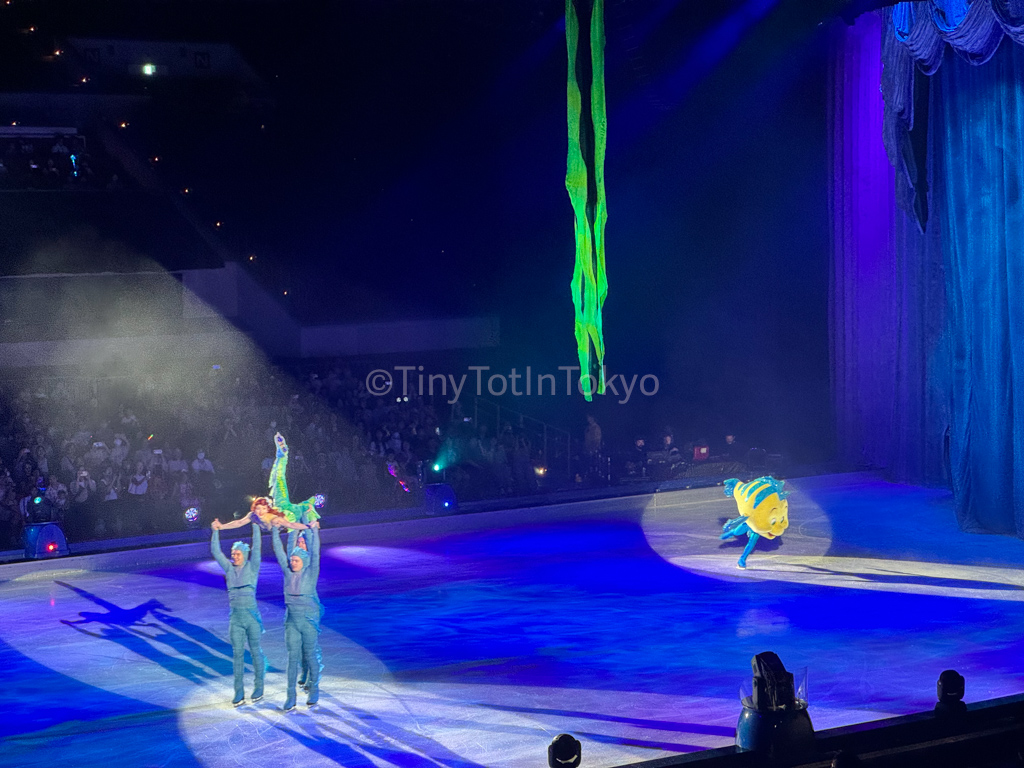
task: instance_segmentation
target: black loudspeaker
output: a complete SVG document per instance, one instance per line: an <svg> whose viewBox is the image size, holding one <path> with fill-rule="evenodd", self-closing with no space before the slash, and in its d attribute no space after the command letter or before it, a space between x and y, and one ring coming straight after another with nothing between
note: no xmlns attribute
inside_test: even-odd
<svg viewBox="0 0 1024 768"><path fill-rule="evenodd" d="M48 522L44 523L27 525L24 530L25 548L25 559L39 559L66 556L70 553L64 533L57 523Z"/></svg>
<svg viewBox="0 0 1024 768"><path fill-rule="evenodd" d="M424 485L423 489L425 510L428 515L438 515L451 514L457 512L457 501L454 491L450 485L442 483Z"/></svg>

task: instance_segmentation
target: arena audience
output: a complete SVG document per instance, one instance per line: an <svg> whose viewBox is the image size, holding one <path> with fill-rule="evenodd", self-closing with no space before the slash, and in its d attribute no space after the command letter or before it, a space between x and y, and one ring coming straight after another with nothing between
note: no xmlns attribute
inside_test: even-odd
<svg viewBox="0 0 1024 768"><path fill-rule="evenodd" d="M364 385L366 372L344 363L326 363L285 374L234 376L216 369L172 389L151 377L95 379L70 377L20 382L0 382L0 549L18 547L26 517L25 500L42 494L80 539L134 535L160 529L160 514L180 528L182 511L194 507L207 511L204 520L245 512L246 497L265 491L274 456L273 435L280 430L290 444L289 487L295 498L326 492L332 512L366 510L419 502L402 488L438 481L452 484L461 500L535 493L544 462L541 441L519 422L476 423L461 408L413 394L403 399L371 396ZM572 472L585 472L587 455L580 450ZM561 468L569 457L547 458Z"/></svg>
<svg viewBox="0 0 1024 768"><path fill-rule="evenodd" d="M35 135L9 136L0 145L0 189L72 190L77 189L96 190L121 188L113 163L108 158L91 155L86 138L80 135L47 137Z"/></svg>

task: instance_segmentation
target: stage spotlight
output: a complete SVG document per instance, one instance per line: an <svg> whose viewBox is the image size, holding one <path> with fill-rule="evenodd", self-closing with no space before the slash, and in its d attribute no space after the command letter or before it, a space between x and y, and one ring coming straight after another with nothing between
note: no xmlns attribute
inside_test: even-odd
<svg viewBox="0 0 1024 768"><path fill-rule="evenodd" d="M193 529L199 527L201 514L199 507L190 507L185 510L184 511L183 515L187 529Z"/></svg>
<svg viewBox="0 0 1024 768"><path fill-rule="evenodd" d="M778 656L772 652L765 652L754 657L751 662L753 673L752 688L749 696L742 696L743 707L737 727L736 745L741 749L769 753L784 760L812 753L815 744L813 727L807 710L806 681L802 682L799 688L794 687L794 675L787 671Z"/></svg>
<svg viewBox="0 0 1024 768"><path fill-rule="evenodd" d="M945 670L940 675L937 682L937 691L938 701L934 708L937 715L952 715L966 712L967 708L963 700L965 689L965 678L954 670Z"/></svg>
<svg viewBox="0 0 1024 768"><path fill-rule="evenodd" d="M559 734L548 747L548 760L549 768L575 768L580 766L582 746L580 741L568 734Z"/></svg>
<svg viewBox="0 0 1024 768"><path fill-rule="evenodd" d="M24 530L25 550L25 559L36 559L66 556L70 554L64 533L56 522L46 522L26 525Z"/></svg>
<svg viewBox="0 0 1024 768"><path fill-rule="evenodd" d="M428 515L449 514L456 512L458 508L455 493L450 485L442 483L436 483L423 486L425 511Z"/></svg>

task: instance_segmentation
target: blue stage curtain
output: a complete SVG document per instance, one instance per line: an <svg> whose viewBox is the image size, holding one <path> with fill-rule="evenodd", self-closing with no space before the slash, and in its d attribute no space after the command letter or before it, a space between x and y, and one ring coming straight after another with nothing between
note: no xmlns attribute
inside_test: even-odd
<svg viewBox="0 0 1024 768"><path fill-rule="evenodd" d="M1005 37L1024 45L1024 0L918 0L898 3L882 12L884 21L882 58L884 63L882 89L886 106L883 133L888 154L897 171L897 200L904 210L911 211L918 205L918 217L923 226L922 203L915 189L924 176L915 176L914 162L910 155L908 133L915 126L916 88L920 80L918 73L932 75L938 70L948 50L952 49L962 58L976 65L984 64L996 53Z"/></svg>
<svg viewBox="0 0 1024 768"><path fill-rule="evenodd" d="M895 206L894 175L883 144L883 102L880 92L882 23L879 15L862 15L854 26L837 28L833 46L829 121L831 138L830 193L831 242L830 329L833 398L839 457L852 466L880 468L890 480L930 485L945 485L944 436L950 420L943 255L936 226L922 234L915 218Z"/></svg>
<svg viewBox="0 0 1024 768"><path fill-rule="evenodd" d="M930 126L934 197L933 218L939 225L945 253L951 352L951 463L954 494L961 527L1024 535L1024 199L1024 48L1007 40L985 66L973 66L948 52L933 80Z"/></svg>
<svg viewBox="0 0 1024 768"><path fill-rule="evenodd" d="M951 483L961 528L1024 535L1024 122L1024 46L1024 0L927 0L900 4L871 21L840 34L833 85L833 257L831 330L838 439L844 459L883 468L890 479L926 484ZM883 170L876 140L882 139L892 166L896 205L878 190ZM881 78L870 59L869 31L880 18ZM875 93L880 78L885 103L883 127L879 131Z"/></svg>

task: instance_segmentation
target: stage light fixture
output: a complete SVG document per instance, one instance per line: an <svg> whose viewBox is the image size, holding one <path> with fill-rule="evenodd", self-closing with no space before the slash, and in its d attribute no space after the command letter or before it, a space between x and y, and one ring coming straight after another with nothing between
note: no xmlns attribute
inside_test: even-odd
<svg viewBox="0 0 1024 768"><path fill-rule="evenodd" d="M157 69L156 65L150 63L146 63L142 65L141 71L143 75L148 77L155 76Z"/></svg>
<svg viewBox="0 0 1024 768"><path fill-rule="evenodd" d="M937 693L938 701L934 708L937 715L953 715L965 712L967 708L963 699L965 692L965 678L954 670L945 670L940 675L937 682Z"/></svg>
<svg viewBox="0 0 1024 768"><path fill-rule="evenodd" d="M26 525L24 531L25 553L26 559L36 559L66 556L70 554L66 539L62 530L57 522L45 522Z"/></svg>
<svg viewBox="0 0 1024 768"><path fill-rule="evenodd" d="M451 486L444 483L426 484L423 489L425 510L428 515L446 514L455 513L458 509L456 495Z"/></svg>
<svg viewBox="0 0 1024 768"><path fill-rule="evenodd" d="M183 511L183 515L187 529L193 529L198 527L200 523L201 512L198 507L190 507Z"/></svg>
<svg viewBox="0 0 1024 768"><path fill-rule="evenodd" d="M548 748L548 762L549 768L575 768L580 766L582 757L582 743L571 735L562 733L555 737Z"/></svg>
<svg viewBox="0 0 1024 768"><path fill-rule="evenodd" d="M784 760L805 755L813 752L815 744L813 727L807 709L805 676L799 687L794 686L794 675L786 669L777 655L771 651L754 656L751 663L753 675L750 695L741 695L743 707L737 727L736 746L743 750L765 752Z"/></svg>

